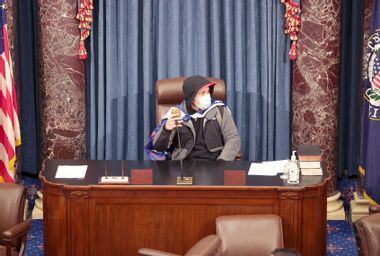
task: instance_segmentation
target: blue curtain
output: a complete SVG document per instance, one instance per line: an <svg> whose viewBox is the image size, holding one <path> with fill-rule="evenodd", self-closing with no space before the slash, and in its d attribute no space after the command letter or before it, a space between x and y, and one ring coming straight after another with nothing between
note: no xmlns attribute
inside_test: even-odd
<svg viewBox="0 0 380 256"><path fill-rule="evenodd" d="M18 50L16 62L18 67L17 71L16 82L18 89L17 93L19 97L19 117L22 143L17 155L18 169L26 173L37 174L40 169L40 130L39 101L38 78L37 33L37 12L36 1L19 1L17 4L17 40Z"/></svg>
<svg viewBox="0 0 380 256"><path fill-rule="evenodd" d="M363 84L361 79L362 73L362 64L361 59L363 48L362 42L363 32L364 1L354 1L342 1L341 11L341 21L340 66L339 110L338 151L338 163L337 176L341 177L345 175L352 176L358 174L358 165L360 121L359 119L361 95L360 91Z"/></svg>
<svg viewBox="0 0 380 256"><path fill-rule="evenodd" d="M143 148L155 123L155 82L159 79L181 76L200 75L218 77L225 80L227 88L226 103L232 111L242 139L242 152L245 159L256 160L284 159L289 157L290 111L290 62L288 56L289 42L284 33L284 8L279 0L227 0L223 1L189 0L96 0L95 7L93 30L90 41L87 71L87 146L89 159L145 159Z"/></svg>

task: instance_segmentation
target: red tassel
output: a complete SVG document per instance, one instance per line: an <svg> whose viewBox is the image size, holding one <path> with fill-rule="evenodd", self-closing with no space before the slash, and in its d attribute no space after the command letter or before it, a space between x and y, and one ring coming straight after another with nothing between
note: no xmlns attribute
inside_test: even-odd
<svg viewBox="0 0 380 256"><path fill-rule="evenodd" d="M89 36L90 32L89 30L83 30L81 33L81 41L84 41Z"/></svg>
<svg viewBox="0 0 380 256"><path fill-rule="evenodd" d="M290 61L291 60L296 60L297 58L297 48L296 41L293 41L293 42L290 49L289 54Z"/></svg>
<svg viewBox="0 0 380 256"><path fill-rule="evenodd" d="M301 23L301 9L299 3L296 2L298 1L292 0L281 0L281 1L285 6L285 15L284 13L285 21L285 26L284 30L285 34L288 34L292 43L292 44L289 51L289 56L290 60L296 60L297 58L297 45L296 43L298 39L297 32L299 32Z"/></svg>
<svg viewBox="0 0 380 256"><path fill-rule="evenodd" d="M80 22L78 27L80 30L80 44L78 53L79 57L79 59L84 60L87 58L87 52L85 47L84 42L89 35L90 35L91 25L93 21L92 11L94 8L93 4L93 0L80 0L79 7L77 12L76 17Z"/></svg>
<svg viewBox="0 0 380 256"><path fill-rule="evenodd" d="M83 29L87 27L87 23L82 21L79 23L79 24L78 28Z"/></svg>
<svg viewBox="0 0 380 256"><path fill-rule="evenodd" d="M89 23L92 23L93 21L92 15L88 15L85 17L85 21Z"/></svg>
<svg viewBox="0 0 380 256"><path fill-rule="evenodd" d="M293 42L298 40L298 37L296 31L294 31L289 34L291 42L292 40Z"/></svg>
<svg viewBox="0 0 380 256"><path fill-rule="evenodd" d="M93 0L88 1L87 5L88 3L88 8L91 10L95 9L94 8L92 1Z"/></svg>
<svg viewBox="0 0 380 256"><path fill-rule="evenodd" d="M83 41L80 41L79 53L78 53L80 61L81 60L85 60L87 57L87 52Z"/></svg>

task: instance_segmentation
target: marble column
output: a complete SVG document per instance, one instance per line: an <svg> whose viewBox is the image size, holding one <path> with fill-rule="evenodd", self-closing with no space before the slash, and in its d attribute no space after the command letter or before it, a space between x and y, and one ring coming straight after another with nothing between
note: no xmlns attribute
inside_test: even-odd
<svg viewBox="0 0 380 256"><path fill-rule="evenodd" d="M17 21L16 23L17 17L17 11L16 9L17 1L11 1L9 0L5 2L6 4L6 19L8 34L9 46L13 63L14 77L17 72L15 72L15 60L17 55L15 49L17 49L17 44L16 46L17 38Z"/></svg>
<svg viewBox="0 0 380 256"><path fill-rule="evenodd" d="M336 185L337 149L337 144L339 83L340 17L341 13L340 8L340 0L302 0L302 22L299 35L298 48L298 58L293 67L292 123L293 135L292 141L293 145L308 144L319 145L323 153L323 158L326 162L328 171L332 177L329 188L328 195L335 195Z"/></svg>
<svg viewBox="0 0 380 256"><path fill-rule="evenodd" d="M77 55L79 44L79 37L78 22L75 18L77 10L77 0L38 0L37 14L39 21L38 25L39 33L39 50L38 50L40 66L40 102L42 150L42 160L49 158L72 159L81 159L85 158L86 149L85 132L85 89L84 62L79 60Z"/></svg>

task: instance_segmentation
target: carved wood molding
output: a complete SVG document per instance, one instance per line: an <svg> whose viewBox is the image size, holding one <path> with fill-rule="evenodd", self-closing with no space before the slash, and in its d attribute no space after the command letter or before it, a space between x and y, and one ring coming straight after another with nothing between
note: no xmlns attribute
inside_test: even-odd
<svg viewBox="0 0 380 256"><path fill-rule="evenodd" d="M285 199L295 200L303 198L303 194L301 193L292 192L286 191L288 192L280 192L279 195L280 200L285 200L283 199L287 200Z"/></svg>
<svg viewBox="0 0 380 256"><path fill-rule="evenodd" d="M69 197L72 198L76 198L80 199L84 198L88 198L89 196L87 191L73 191L69 193Z"/></svg>

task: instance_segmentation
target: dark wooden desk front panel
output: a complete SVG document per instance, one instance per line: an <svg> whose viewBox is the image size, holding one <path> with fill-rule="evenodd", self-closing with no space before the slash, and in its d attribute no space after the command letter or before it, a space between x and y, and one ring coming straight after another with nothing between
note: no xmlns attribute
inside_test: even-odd
<svg viewBox="0 0 380 256"><path fill-rule="evenodd" d="M296 247L304 255L325 255L326 247L326 193L327 187L326 176L302 177L301 184L290 186L277 177L246 176L246 186L224 186L223 170L248 170L250 163L242 161L227 163L203 162L184 163L183 174L194 177L194 186L181 186L175 185L176 176L181 174L178 162L125 161L126 175L130 175L130 168L153 168L153 185L96 185L98 179L103 173L104 161L70 161L52 160L46 162L40 175L43 183L44 200L45 255L135 255L138 248L147 247L179 253L183 253L197 241L206 235L215 233L215 218L221 215L242 214L277 214L282 217L285 247ZM86 178L81 180L71 179L54 179L58 164L89 164ZM120 176L120 161L113 161L108 164L109 173Z"/></svg>

